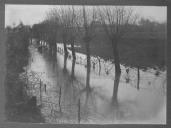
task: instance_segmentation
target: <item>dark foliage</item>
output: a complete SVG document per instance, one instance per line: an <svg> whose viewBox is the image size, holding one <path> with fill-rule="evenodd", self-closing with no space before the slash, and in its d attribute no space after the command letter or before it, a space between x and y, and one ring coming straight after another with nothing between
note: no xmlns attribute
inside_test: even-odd
<svg viewBox="0 0 171 128"><path fill-rule="evenodd" d="M22 24L18 25L18 26L7 31L7 38L6 45L7 51L6 49L7 61L6 65L7 67L7 72L5 84L6 94L6 114L7 120L12 121L32 122L40 122L44 121L40 114L40 110L34 105L30 104L32 100L32 98L28 97L27 93L26 92L26 83L20 80L19 75L20 73L24 72L24 67L28 64L29 52L28 48L29 44L30 31L29 27L25 26Z"/></svg>

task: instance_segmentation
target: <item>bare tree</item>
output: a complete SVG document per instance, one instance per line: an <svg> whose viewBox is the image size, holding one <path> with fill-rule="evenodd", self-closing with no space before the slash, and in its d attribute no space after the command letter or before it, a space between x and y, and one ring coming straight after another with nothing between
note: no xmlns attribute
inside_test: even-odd
<svg viewBox="0 0 171 128"><path fill-rule="evenodd" d="M67 10L62 6L59 9L57 8L52 9L49 13L49 16L53 17L51 19L58 21L59 25L58 32L60 33L60 37L62 37L62 39L61 39L63 43L64 47L64 65L63 70L65 73L67 69L66 68L67 64L68 52L67 48L68 36L69 22L70 24L69 19L69 14Z"/></svg>
<svg viewBox="0 0 171 128"><path fill-rule="evenodd" d="M86 84L86 88L89 89L90 89L90 72L91 68L90 47L90 43L94 37L95 36L94 32L95 34L94 30L95 31L94 25L96 18L96 11L94 7L92 10L91 10L87 8L86 9L84 5L82 9L83 30L83 40L85 43L86 52L87 60L87 69Z"/></svg>
<svg viewBox="0 0 171 128"><path fill-rule="evenodd" d="M72 7L68 9L69 23L69 40L71 45L72 55L72 66L71 77L74 78L75 78L75 67L76 57L74 44L76 40L76 37L79 35L78 26L79 28L78 24L79 26L77 11L74 7L73 5Z"/></svg>
<svg viewBox="0 0 171 128"><path fill-rule="evenodd" d="M46 39L49 44L50 48L50 53L56 58L57 47L56 40L57 42L57 37L59 37L59 30L60 26L59 19L58 15L56 15L56 10L54 9L50 10L46 15L46 17L43 23L44 23L46 33L44 33L44 34L45 41Z"/></svg>
<svg viewBox="0 0 171 128"><path fill-rule="evenodd" d="M67 21L69 21L68 17L69 19L67 12L64 8L61 7L60 13L61 13L60 17L60 21L62 28L62 36L64 47L64 66L63 71L66 72L66 68L68 55L67 44L67 40L68 32L67 34L68 30L68 26L69 22Z"/></svg>
<svg viewBox="0 0 171 128"><path fill-rule="evenodd" d="M123 7L119 7L115 6L116 7L108 7L101 9L99 9L99 15L101 22L103 25L105 31L111 43L112 48L113 50L113 54L115 65L115 77L114 82L113 95L113 99L116 100L117 100L117 96L119 83L120 79L121 72L120 63L118 47L118 44L121 39L126 32L127 32L128 28L128 27L130 23L135 21L135 18L133 18L133 14L131 9L127 9Z"/></svg>

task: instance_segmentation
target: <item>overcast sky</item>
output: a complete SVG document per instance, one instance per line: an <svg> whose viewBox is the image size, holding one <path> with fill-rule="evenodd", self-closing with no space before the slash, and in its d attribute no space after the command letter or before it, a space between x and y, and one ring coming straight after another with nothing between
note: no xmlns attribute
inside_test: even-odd
<svg viewBox="0 0 171 128"><path fill-rule="evenodd" d="M39 22L43 20L45 16L45 13L52 8L57 7L59 7L59 5L6 5L5 8L5 26L10 25L10 26L14 24L14 23L17 24L21 21L26 25L31 25ZM150 18L151 20L155 20L159 22L165 22L167 19L167 9L166 7L150 6L132 6L132 8L134 11L135 12L141 16L146 18Z"/></svg>

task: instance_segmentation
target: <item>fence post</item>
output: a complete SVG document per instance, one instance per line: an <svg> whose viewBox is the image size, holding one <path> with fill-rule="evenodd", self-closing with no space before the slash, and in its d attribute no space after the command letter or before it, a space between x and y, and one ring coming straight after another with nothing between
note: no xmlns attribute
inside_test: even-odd
<svg viewBox="0 0 171 128"><path fill-rule="evenodd" d="M44 84L45 94L46 92L46 84Z"/></svg>
<svg viewBox="0 0 171 128"><path fill-rule="evenodd" d="M78 101L78 122L79 124L81 119L80 114L80 98Z"/></svg>
<svg viewBox="0 0 171 128"><path fill-rule="evenodd" d="M40 78L40 89L39 87L40 91L40 102L42 102L41 89L42 83Z"/></svg>
<svg viewBox="0 0 171 128"><path fill-rule="evenodd" d="M61 113L61 87L60 85L59 96L59 107Z"/></svg>
<svg viewBox="0 0 171 128"><path fill-rule="evenodd" d="M141 89L140 88L139 86L140 80L140 76L139 65L137 68L137 90Z"/></svg>
<svg viewBox="0 0 171 128"><path fill-rule="evenodd" d="M28 74L26 69L26 88L28 88Z"/></svg>

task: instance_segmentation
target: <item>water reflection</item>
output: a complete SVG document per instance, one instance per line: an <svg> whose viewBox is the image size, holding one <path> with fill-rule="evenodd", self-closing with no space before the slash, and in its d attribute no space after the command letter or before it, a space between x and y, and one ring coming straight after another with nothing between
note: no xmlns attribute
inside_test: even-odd
<svg viewBox="0 0 171 128"><path fill-rule="evenodd" d="M92 79L90 83L92 88L88 90L85 86L85 74L81 71L85 69L76 64L75 67L75 75L75 79L72 78L71 68L72 62L68 60L66 70L67 71L63 72L63 64L64 60L63 56L57 53L55 56L51 57L46 49L42 49L42 53L39 53L35 47L31 46L30 49L32 56L32 61L29 67L28 72L33 72L37 74L42 74L37 77L41 80L41 88L38 86L36 87L40 89L33 88L32 91L33 91L32 95L36 96L38 101L41 106L41 111L44 116L46 122L51 123L114 123L125 123L134 122L132 123L141 122L149 122L150 118L156 116L162 107L164 103L165 96L161 96L160 94L156 94L156 92L149 92L145 90L138 91L130 86L120 87L118 89L123 91L119 95L118 102L117 100L113 101L111 97L113 88L113 80L109 80L108 78L104 81L92 75ZM151 113L153 116L150 117Z"/></svg>

